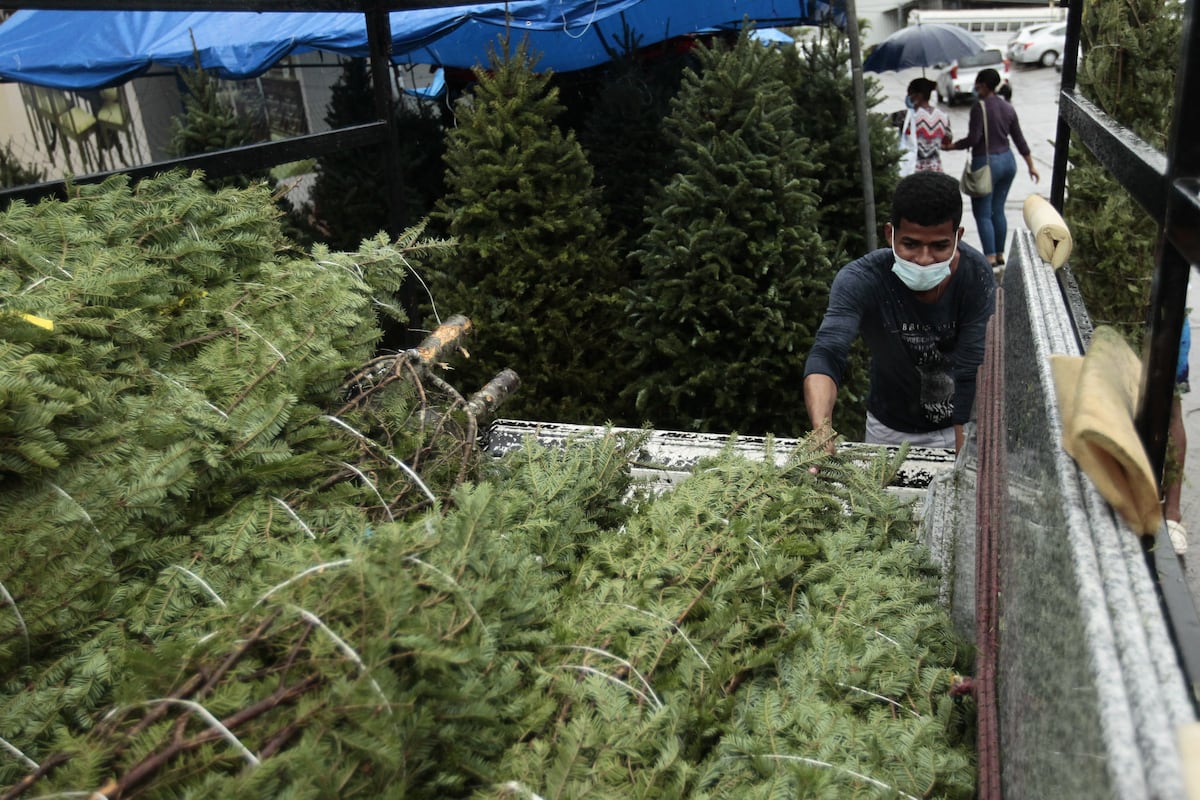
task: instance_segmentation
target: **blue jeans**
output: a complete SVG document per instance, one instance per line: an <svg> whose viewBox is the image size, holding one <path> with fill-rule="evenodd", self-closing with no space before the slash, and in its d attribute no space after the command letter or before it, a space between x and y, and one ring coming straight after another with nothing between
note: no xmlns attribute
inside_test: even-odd
<svg viewBox="0 0 1200 800"><path fill-rule="evenodd" d="M989 195L971 199L973 215L977 224L983 252L986 256L1002 255L1007 232L1005 205L1010 188L1016 174L1017 167L1015 157L1010 149L1001 154L972 156L971 169L978 169L990 160L993 191Z"/></svg>

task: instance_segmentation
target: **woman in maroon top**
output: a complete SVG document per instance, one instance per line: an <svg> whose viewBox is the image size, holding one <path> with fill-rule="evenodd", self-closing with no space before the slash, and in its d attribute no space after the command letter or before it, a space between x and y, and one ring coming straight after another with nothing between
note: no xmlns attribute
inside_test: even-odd
<svg viewBox="0 0 1200 800"><path fill-rule="evenodd" d="M1009 102L996 95L996 90L1000 83L1000 76L994 68L979 71L974 89L979 100L970 111L968 135L952 144L947 149L972 149L971 169L977 169L990 162L993 189L989 195L972 199L972 211L977 224L983 251L992 266L1003 264L1004 245L1007 233L1005 206L1007 196L1017 170L1016 162L1009 145L1009 137L1026 161L1031 178L1037 183L1040 176L1034 164L1015 111ZM987 135L985 140L983 108L986 108Z"/></svg>

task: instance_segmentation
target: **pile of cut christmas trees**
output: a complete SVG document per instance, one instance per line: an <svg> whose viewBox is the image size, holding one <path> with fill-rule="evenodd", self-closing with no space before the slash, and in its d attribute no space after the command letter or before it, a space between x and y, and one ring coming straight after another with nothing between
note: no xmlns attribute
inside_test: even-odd
<svg viewBox="0 0 1200 800"><path fill-rule="evenodd" d="M365 242L357 253L299 252L282 237L266 190L208 192L197 178L177 174L131 186L121 180L76 189L73 200L10 207L0 218L0 510L4 556L0 563L0 797L566 798L971 797L974 789L973 712L949 692L969 658L936 600L936 578L916 543L912 511L884 489L895 463L855 468L833 457L799 454L785 467L721 456L663 495L631 492L627 463L638 442L601 436L558 451L531 446L496 462L476 453L472 403L414 352L379 355L380 325L407 270L441 242L420 241L420 232Z"/></svg>

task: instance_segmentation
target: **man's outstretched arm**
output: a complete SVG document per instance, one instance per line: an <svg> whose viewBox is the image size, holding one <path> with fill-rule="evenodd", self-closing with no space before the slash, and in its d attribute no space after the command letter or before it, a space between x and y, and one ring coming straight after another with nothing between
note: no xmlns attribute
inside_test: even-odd
<svg viewBox="0 0 1200 800"><path fill-rule="evenodd" d="M837 384L830 376L820 373L812 373L805 377L803 385L804 400L813 431L827 437L826 450L831 453L834 451L834 434L831 421L838 390Z"/></svg>

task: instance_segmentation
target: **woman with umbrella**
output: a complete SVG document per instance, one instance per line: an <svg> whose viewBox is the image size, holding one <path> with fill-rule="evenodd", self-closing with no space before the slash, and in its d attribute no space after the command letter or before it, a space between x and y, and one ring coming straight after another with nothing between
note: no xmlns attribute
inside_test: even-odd
<svg viewBox="0 0 1200 800"><path fill-rule="evenodd" d="M976 53L983 49L983 42L962 28L951 25L931 23L908 26L897 31L873 48L863 63L863 70L867 72L881 72L896 71L914 67L922 67L922 77L925 68L948 63L964 56Z"/></svg>
<svg viewBox="0 0 1200 800"><path fill-rule="evenodd" d="M979 99L971 109L967 136L951 144L947 149L970 149L972 154L970 165L972 172L986 165L991 169L991 193L971 198L973 214L976 221L984 254L993 266L1003 265L1003 251L1007 230L1005 203L1017 169L1016 161L1009 146L1009 137L1027 163L1031 179L1036 183L1040 177L1032 159L1030 149L1022 133L1017 115L1013 106L995 94L1000 82L999 73L992 68L979 71L974 89Z"/></svg>
<svg viewBox="0 0 1200 800"><path fill-rule="evenodd" d="M918 66L922 67L922 77L909 83L906 101L909 113L893 117L893 123L900 128L900 143L905 155L901 162L902 176L916 171L941 171L939 147L944 146L943 139L950 136L950 118L930 104L937 83L924 77L924 67L943 64L980 51L984 46L980 40L961 28L952 25L919 23L897 31L873 48L863 64L864 72L896 71ZM932 127L925 130L923 140L919 118ZM922 148L922 140L930 146Z"/></svg>

